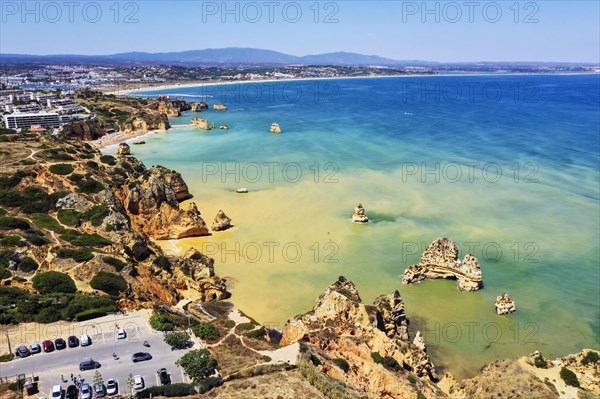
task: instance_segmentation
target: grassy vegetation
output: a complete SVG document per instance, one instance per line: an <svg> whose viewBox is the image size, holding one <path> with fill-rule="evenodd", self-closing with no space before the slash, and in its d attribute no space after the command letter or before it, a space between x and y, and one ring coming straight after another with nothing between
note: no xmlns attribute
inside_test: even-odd
<svg viewBox="0 0 600 399"><path fill-rule="evenodd" d="M197 394L194 384L180 383L173 384L162 386L155 386L147 388L137 393L136 396L138 398L164 397L177 397L188 396Z"/></svg>
<svg viewBox="0 0 600 399"><path fill-rule="evenodd" d="M91 193L89 194L97 193L104 190L104 186L99 182L91 177L88 177L77 182L78 188L78 192L83 193Z"/></svg>
<svg viewBox="0 0 600 399"><path fill-rule="evenodd" d="M302 376L307 379L309 383L325 395L328 399L358 399L361 397L355 393L350 391L339 381L331 379L317 369L313 363L304 356L298 361L298 367Z"/></svg>
<svg viewBox="0 0 600 399"><path fill-rule="evenodd" d="M73 210L59 210L57 215L58 219L62 224L70 226L76 226L79 224L80 220L80 214L77 212Z"/></svg>
<svg viewBox="0 0 600 399"><path fill-rule="evenodd" d="M27 214L40 213L45 213L54 208L55 201L53 197L46 193L42 188L35 186L28 186L21 192L15 190L5 189L0 190L0 204L4 206L18 208L23 212Z"/></svg>
<svg viewBox="0 0 600 399"><path fill-rule="evenodd" d="M104 220L110 213L108 205L103 204L101 205L97 205L82 213L81 216L82 219L88 221L95 227L100 226Z"/></svg>
<svg viewBox="0 0 600 399"><path fill-rule="evenodd" d="M60 237L66 241L67 241L76 246L80 246L101 247L106 246L112 244L111 241L96 234L80 233L75 230L66 230Z"/></svg>
<svg viewBox="0 0 600 399"><path fill-rule="evenodd" d="M57 257L64 259L70 258L78 262L84 262L93 259L94 257L92 250L88 248L73 249L65 248L59 248L57 252Z"/></svg>
<svg viewBox="0 0 600 399"><path fill-rule="evenodd" d="M95 289L100 290L110 295L117 296L128 288L128 284L124 278L120 275L108 272L100 271L94 276L90 282L90 286Z"/></svg>
<svg viewBox="0 0 600 399"><path fill-rule="evenodd" d="M47 229L53 231L57 233L62 233L66 230L58 223L58 221L49 215L45 213L35 213L30 215L31 219L38 227Z"/></svg>
<svg viewBox="0 0 600 399"><path fill-rule="evenodd" d="M10 217L0 216L0 230L11 230L16 229L25 230L31 227L26 220L18 218Z"/></svg>
<svg viewBox="0 0 600 399"><path fill-rule="evenodd" d="M74 170L73 166L69 164L55 164L50 166L49 170L53 173L59 175L67 175L71 174Z"/></svg>
<svg viewBox="0 0 600 399"><path fill-rule="evenodd" d="M11 246L22 246L26 245L26 242L22 240L21 236L15 235L12 235L0 238L0 245Z"/></svg>

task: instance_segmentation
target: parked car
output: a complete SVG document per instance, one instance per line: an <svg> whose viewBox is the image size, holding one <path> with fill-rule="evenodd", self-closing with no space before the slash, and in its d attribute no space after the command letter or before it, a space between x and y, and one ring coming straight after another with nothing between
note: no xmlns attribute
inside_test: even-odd
<svg viewBox="0 0 600 399"><path fill-rule="evenodd" d="M137 352L139 353L134 353L132 356L132 360L134 363L137 362L149 360L153 359L152 358L151 354L146 352Z"/></svg>
<svg viewBox="0 0 600 399"><path fill-rule="evenodd" d="M71 348L79 346L79 339L75 336L69 336L67 341L68 343L69 348Z"/></svg>
<svg viewBox="0 0 600 399"><path fill-rule="evenodd" d="M64 391L60 385L56 385L52 387L51 394L51 398L54 399L63 399L64 397Z"/></svg>
<svg viewBox="0 0 600 399"><path fill-rule="evenodd" d="M137 376L134 376L134 386L133 384L134 389L139 390L144 389L145 385L143 377L139 375L135 375Z"/></svg>
<svg viewBox="0 0 600 399"><path fill-rule="evenodd" d="M24 358L30 356L31 354L30 350L25 346L19 346L16 351L16 356L19 357Z"/></svg>
<svg viewBox="0 0 600 399"><path fill-rule="evenodd" d="M35 344L31 344L29 349L30 349L31 354L34 354L42 352L40 351L42 350L40 345L33 343Z"/></svg>
<svg viewBox="0 0 600 399"><path fill-rule="evenodd" d="M80 337L80 342L81 346L87 346L92 344L91 338L86 334L82 334Z"/></svg>
<svg viewBox="0 0 600 399"><path fill-rule="evenodd" d="M47 340L43 341L42 345L44 352L51 352L55 350L54 343L50 340Z"/></svg>
<svg viewBox="0 0 600 399"><path fill-rule="evenodd" d="M106 396L106 389L104 385L102 384L96 384L94 387L95 397L97 398L101 398L105 396Z"/></svg>
<svg viewBox="0 0 600 399"><path fill-rule="evenodd" d="M116 332L116 336L117 340L124 339L125 339L127 335L124 329L118 329Z"/></svg>
<svg viewBox="0 0 600 399"><path fill-rule="evenodd" d="M65 349L67 346L67 345L64 339L60 338L58 338L54 341L56 349L59 350Z"/></svg>
<svg viewBox="0 0 600 399"><path fill-rule="evenodd" d="M93 359L82 361L79 366L80 371L91 370L96 369L101 367L101 364L98 362L93 360Z"/></svg>
<svg viewBox="0 0 600 399"><path fill-rule="evenodd" d="M158 370L159 378L162 385L167 385L171 384L171 380L166 368L162 368Z"/></svg>
<svg viewBox="0 0 600 399"><path fill-rule="evenodd" d="M86 383L82 384L80 389L81 395L81 399L91 399L92 397L92 393L90 385Z"/></svg>
<svg viewBox="0 0 600 399"><path fill-rule="evenodd" d="M108 396L109 395L116 395L118 392L118 386L117 382L113 379L109 379L106 384L106 388Z"/></svg>
<svg viewBox="0 0 600 399"><path fill-rule="evenodd" d="M66 391L66 399L77 399L79 391L75 385L69 385Z"/></svg>

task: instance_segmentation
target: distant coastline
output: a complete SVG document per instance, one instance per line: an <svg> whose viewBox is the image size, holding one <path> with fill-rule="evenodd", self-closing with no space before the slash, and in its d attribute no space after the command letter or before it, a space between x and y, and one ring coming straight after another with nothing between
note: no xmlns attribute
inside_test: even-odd
<svg viewBox="0 0 600 399"><path fill-rule="evenodd" d="M142 93L154 91L209 86L240 84L265 83L304 81L338 80L353 79L394 78L425 77L473 76L522 76L555 75L562 76L585 75L600 75L600 72L563 72L543 73L539 72L533 73L505 72L498 72L492 73L488 72L478 73L469 72L465 73L460 73L419 74L393 75L361 76L334 77L300 78L269 79L257 80L219 81L212 81L208 82L202 81L198 81L186 83L172 83L140 87L126 88L122 90L108 90L103 92L108 95L118 95L122 96L129 95L133 93Z"/></svg>

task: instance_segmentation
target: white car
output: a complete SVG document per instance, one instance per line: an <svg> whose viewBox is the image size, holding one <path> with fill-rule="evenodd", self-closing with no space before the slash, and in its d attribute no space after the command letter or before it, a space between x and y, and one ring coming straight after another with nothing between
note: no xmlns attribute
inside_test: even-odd
<svg viewBox="0 0 600 399"><path fill-rule="evenodd" d="M145 386L143 377L139 375L135 375L137 376L134 376L134 383L133 387L137 390L144 389Z"/></svg>
<svg viewBox="0 0 600 399"><path fill-rule="evenodd" d="M126 333L124 329L118 329L116 332L116 336L117 340L124 339L127 337Z"/></svg>
<svg viewBox="0 0 600 399"><path fill-rule="evenodd" d="M118 387L117 382L113 379L109 379L106 384L107 394L110 395L116 395L118 392Z"/></svg>
<svg viewBox="0 0 600 399"><path fill-rule="evenodd" d="M86 334L82 334L80 337L80 345L82 346L86 346L91 345L91 338Z"/></svg>
<svg viewBox="0 0 600 399"><path fill-rule="evenodd" d="M62 399L63 397L63 390L61 386L60 385L56 385L52 387L51 394L51 398L54 399Z"/></svg>
<svg viewBox="0 0 600 399"><path fill-rule="evenodd" d="M91 399L92 397L92 391L90 385L86 383L85 383L81 385L80 393L81 395L81 399Z"/></svg>

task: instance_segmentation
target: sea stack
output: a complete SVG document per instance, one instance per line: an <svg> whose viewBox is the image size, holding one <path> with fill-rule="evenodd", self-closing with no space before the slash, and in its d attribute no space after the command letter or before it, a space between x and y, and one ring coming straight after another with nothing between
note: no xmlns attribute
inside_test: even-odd
<svg viewBox="0 0 600 399"><path fill-rule="evenodd" d="M216 216L211 227L211 230L216 231L222 231L232 227L231 223L231 219L221 210L220 209Z"/></svg>
<svg viewBox="0 0 600 399"><path fill-rule="evenodd" d="M369 221L368 217L366 216L364 206L360 203L358 203L358 204L354 210L352 217L353 222L358 223L368 223Z"/></svg>
<svg viewBox="0 0 600 399"><path fill-rule="evenodd" d="M118 155L120 156L131 155L131 153L130 146L126 143L120 143L118 147L117 154Z"/></svg>
<svg viewBox="0 0 600 399"><path fill-rule="evenodd" d="M508 314L516 311L516 305L514 301L510 295L506 293L504 293L497 297L495 304L496 311L498 315Z"/></svg>
<svg viewBox="0 0 600 399"><path fill-rule="evenodd" d="M272 123L270 130L271 133L278 133L276 134L282 133L281 129L278 123Z"/></svg>
<svg viewBox="0 0 600 399"><path fill-rule="evenodd" d="M192 118L191 120L191 124L194 126L204 130L211 130L211 126L208 120L201 118Z"/></svg>
<svg viewBox="0 0 600 399"><path fill-rule="evenodd" d="M213 105L213 109L216 110L221 111L225 111L227 110L227 106L223 104L217 103Z"/></svg>

